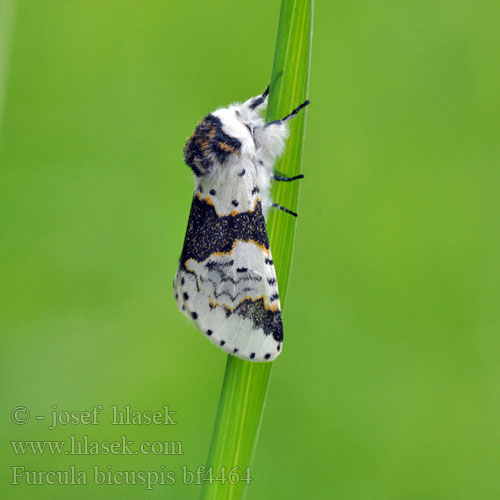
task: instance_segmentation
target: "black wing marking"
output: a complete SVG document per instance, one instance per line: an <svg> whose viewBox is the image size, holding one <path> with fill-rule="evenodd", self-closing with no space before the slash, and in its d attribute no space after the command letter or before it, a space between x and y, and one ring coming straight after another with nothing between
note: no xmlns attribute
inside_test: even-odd
<svg viewBox="0 0 500 500"><path fill-rule="evenodd" d="M183 249L180 260L180 266L185 269L185 262L192 258L200 263L215 253L229 253L237 240L248 241L253 241L269 250L269 244L265 222L260 201L256 203L253 211L241 212L231 215L219 216L213 205L195 194L192 204Z"/></svg>

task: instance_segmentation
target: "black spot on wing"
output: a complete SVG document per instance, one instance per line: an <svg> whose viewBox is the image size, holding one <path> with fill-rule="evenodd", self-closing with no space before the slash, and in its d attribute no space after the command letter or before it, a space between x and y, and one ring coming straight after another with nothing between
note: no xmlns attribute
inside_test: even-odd
<svg viewBox="0 0 500 500"><path fill-rule="evenodd" d="M212 254L217 252L226 253L231 250L236 240L248 241L252 240L269 250L269 244L265 222L260 201L256 203L254 211L240 212L235 215L218 216L213 205L195 196L192 203L180 264L181 268L186 270L185 265L186 261L192 258L199 262L205 260Z"/></svg>

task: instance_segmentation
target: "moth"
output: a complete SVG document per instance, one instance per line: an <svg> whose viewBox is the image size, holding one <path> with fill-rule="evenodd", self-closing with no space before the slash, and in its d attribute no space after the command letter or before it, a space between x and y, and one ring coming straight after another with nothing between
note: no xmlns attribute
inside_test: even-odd
<svg viewBox="0 0 500 500"><path fill-rule="evenodd" d="M266 228L266 219L270 209L279 209L293 216L297 214L272 202L270 191L272 181L294 181L304 176L286 177L274 173L274 162L283 152L288 134L287 122L309 104L307 100L282 119L266 123L261 115L268 102L269 86L264 93L241 104L235 103L208 114L197 126L184 148L185 161L194 173L195 188L183 248L174 282L174 293L178 307L210 341L232 355L255 362L272 361L281 353L283 341L283 328L277 280Z"/></svg>

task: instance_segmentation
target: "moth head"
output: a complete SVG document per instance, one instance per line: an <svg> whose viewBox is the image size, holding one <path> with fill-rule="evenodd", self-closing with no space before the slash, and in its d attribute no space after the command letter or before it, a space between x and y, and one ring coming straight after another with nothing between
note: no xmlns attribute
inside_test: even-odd
<svg viewBox="0 0 500 500"><path fill-rule="evenodd" d="M226 133L223 129L223 124L222 119L216 116L216 112L204 118L198 125L186 144L184 150L185 161L198 178L209 173L214 169L217 164L224 165L232 154L240 154L241 146L241 141L236 138Z"/></svg>

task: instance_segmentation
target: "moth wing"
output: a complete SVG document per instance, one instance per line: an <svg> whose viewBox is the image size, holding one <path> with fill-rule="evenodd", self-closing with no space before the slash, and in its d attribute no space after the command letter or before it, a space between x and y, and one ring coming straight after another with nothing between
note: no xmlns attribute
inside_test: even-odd
<svg viewBox="0 0 500 500"><path fill-rule="evenodd" d="M210 341L230 354L252 361L273 361L281 351L283 339L283 329L276 275L267 237L265 222L259 202L253 211L219 217L214 208L203 199L194 197L181 263L174 282L175 295L178 306L197 326Z"/></svg>

